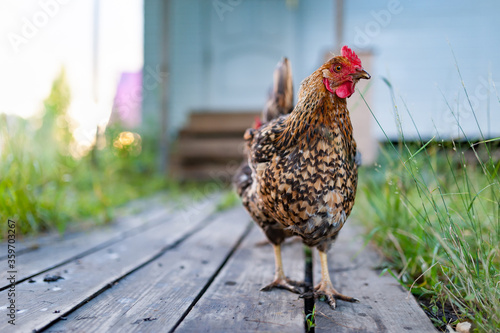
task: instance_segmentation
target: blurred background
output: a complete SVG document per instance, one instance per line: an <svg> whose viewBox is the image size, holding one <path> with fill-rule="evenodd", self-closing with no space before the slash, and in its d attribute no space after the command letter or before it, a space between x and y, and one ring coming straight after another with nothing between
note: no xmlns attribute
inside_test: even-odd
<svg viewBox="0 0 500 333"><path fill-rule="evenodd" d="M140 196L176 186L179 180L229 180L242 159L242 134L261 112L271 86L273 69L283 55L291 59L296 93L301 81L345 44L358 53L372 79L357 86L370 107L356 94L349 101L356 137L366 165L374 164L380 142L439 138L447 140L464 138L487 139L500 136L500 113L496 85L500 72L498 65L500 20L496 19L500 6L498 1L447 1L289 0L33 0L19 1L9 0L0 2L0 114L0 144L1 168L0 172L1 214L25 221L24 232L34 232L55 227L64 231L68 220L87 218L106 221L112 218L114 206Z"/></svg>

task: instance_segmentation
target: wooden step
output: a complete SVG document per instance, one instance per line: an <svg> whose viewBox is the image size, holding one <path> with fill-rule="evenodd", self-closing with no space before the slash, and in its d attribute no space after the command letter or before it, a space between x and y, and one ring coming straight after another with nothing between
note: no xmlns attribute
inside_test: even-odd
<svg viewBox="0 0 500 333"><path fill-rule="evenodd" d="M178 141L177 154L181 159L209 159L226 158L243 159L244 154L245 143L242 136L239 138L209 138L205 139L195 138L183 138Z"/></svg>
<svg viewBox="0 0 500 333"><path fill-rule="evenodd" d="M239 133L243 134L246 129L253 126L256 117L260 117L261 111L248 111L242 112L238 111L232 112L195 112L190 115L189 122L184 130L184 135L191 133L193 134L232 133Z"/></svg>
<svg viewBox="0 0 500 333"><path fill-rule="evenodd" d="M208 180L216 178L225 181L230 181L238 166L243 160L245 156L245 144L243 137L245 131L254 125L256 118L260 117L260 111L230 112L204 112L200 111L191 113L187 126L180 131L171 161L171 173L174 178L185 179ZM213 176L223 174L223 176Z"/></svg>
<svg viewBox="0 0 500 333"><path fill-rule="evenodd" d="M177 175L178 178L185 179L204 181L204 180L215 181L221 181L228 184L232 181L232 178L236 172L241 162L232 160L225 163L216 163L210 162L193 165L186 165L182 167L182 170L172 170L173 173Z"/></svg>

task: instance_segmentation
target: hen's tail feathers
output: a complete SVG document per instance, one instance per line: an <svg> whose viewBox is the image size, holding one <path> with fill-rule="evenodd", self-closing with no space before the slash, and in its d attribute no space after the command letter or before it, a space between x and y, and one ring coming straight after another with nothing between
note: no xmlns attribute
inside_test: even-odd
<svg viewBox="0 0 500 333"><path fill-rule="evenodd" d="M293 79L291 67L291 63L285 56L277 65L273 77L273 88L263 111L263 122L266 123L282 115L289 114L293 109Z"/></svg>

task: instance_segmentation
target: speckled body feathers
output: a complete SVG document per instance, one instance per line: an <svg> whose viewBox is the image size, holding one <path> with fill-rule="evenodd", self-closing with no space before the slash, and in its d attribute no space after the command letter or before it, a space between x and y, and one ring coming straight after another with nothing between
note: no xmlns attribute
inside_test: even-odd
<svg viewBox="0 0 500 333"><path fill-rule="evenodd" d="M248 171L251 175L245 185L239 188L244 206L274 244L279 244L288 236L299 235L308 246L316 246L325 252L344 224L352 209L356 193L357 181L356 144L352 136L352 128L345 99L337 97L326 89L322 82L322 67L302 82L299 94L299 100L292 113L270 121L258 129L250 129L244 134L248 147Z"/></svg>

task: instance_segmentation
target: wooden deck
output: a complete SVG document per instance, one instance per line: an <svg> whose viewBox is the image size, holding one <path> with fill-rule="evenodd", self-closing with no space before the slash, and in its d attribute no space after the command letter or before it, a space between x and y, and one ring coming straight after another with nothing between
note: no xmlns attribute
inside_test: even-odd
<svg viewBox="0 0 500 333"><path fill-rule="evenodd" d="M310 300L299 299L296 294L280 290L260 292L260 288L271 281L274 267L273 252L270 245L261 245L264 237L240 206L224 212L215 212L216 197L197 203L190 203L179 209L154 201L144 202L114 224L87 232L69 233L65 237L47 236L35 240L17 241L16 246L17 283L15 287L17 312L14 327L8 323L8 308L9 276L6 269L0 274L0 332L270 332L306 332L304 314L314 306ZM316 301L316 332L435 332L434 328L413 297L403 290L391 276L382 276L373 269L381 260L369 246L362 250L362 240L352 226L346 226L330 254L330 266L333 284L342 292L359 298L362 302L353 304L339 301L335 312L322 302ZM301 243L292 241L283 246L283 259L287 275L293 279L305 280L304 252ZM0 257L3 267L7 267L7 257ZM319 276L316 266L312 271L317 280ZM53 282L43 281L52 276Z"/></svg>

